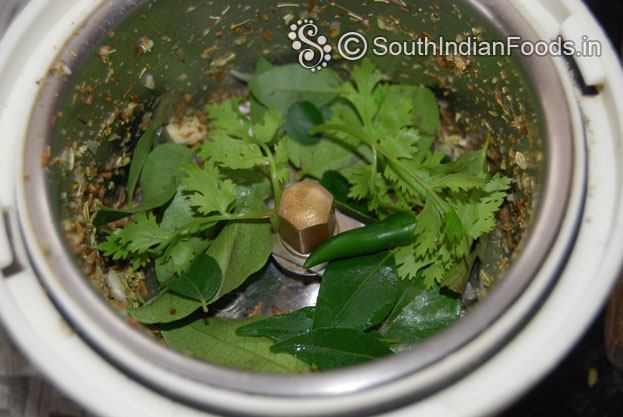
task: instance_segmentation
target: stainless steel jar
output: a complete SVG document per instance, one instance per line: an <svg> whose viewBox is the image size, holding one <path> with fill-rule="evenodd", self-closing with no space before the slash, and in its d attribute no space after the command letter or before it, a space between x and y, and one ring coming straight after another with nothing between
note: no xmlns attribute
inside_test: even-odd
<svg viewBox="0 0 623 417"><path fill-rule="evenodd" d="M45 373L84 404L102 414L168 415L178 412L273 415L372 414L390 411L477 414L501 407L537 380L570 347L601 305L621 265L615 251L621 247L620 185L622 82L621 71L599 28L579 2L489 1L437 1L415 6L404 2L312 2L308 4L265 2L253 6L218 1L190 3L125 1L113 2L38 2L27 9L5 41L0 58L3 146L2 208L10 238L2 232L3 278L0 282L2 320L19 345ZM516 208L515 249L507 257L508 268L490 271L499 279L493 291L457 324L410 351L352 369L298 376L275 376L244 373L207 364L169 350L133 329L94 292L70 250L63 232L63 221L78 216L76 166L102 164L109 156L129 151L112 138L126 122L117 116L136 104L152 111L154 100L172 89L183 90L199 106L216 89L241 88L231 70L248 74L257 58L265 55L278 62L291 62L296 56L287 37L288 20L311 15L325 30L358 31L370 36L386 32L404 38L423 36L453 38L474 35L490 41L517 34L524 40L592 37L603 41L603 56L565 60L560 57L475 57L461 62L446 57L376 58L381 69L402 80L431 86L466 134L481 138L488 132L498 139L494 147L501 169L514 178L520 204ZM51 169L41 162L49 157L63 161ZM74 152L84 147L93 155L83 160ZM350 63L333 61L334 70Z"/></svg>

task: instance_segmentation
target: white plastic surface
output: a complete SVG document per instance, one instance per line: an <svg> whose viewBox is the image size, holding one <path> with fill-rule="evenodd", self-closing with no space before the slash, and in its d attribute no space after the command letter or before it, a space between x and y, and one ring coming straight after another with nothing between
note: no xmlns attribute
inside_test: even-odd
<svg viewBox="0 0 623 417"><path fill-rule="evenodd" d="M603 62L599 56L593 55L589 56L582 55L582 51L578 51L575 60L585 82L588 86L594 86L601 85L606 75L603 66ZM561 23L560 31L564 39L574 42L575 45L581 45L588 39L587 32L574 16L570 16Z"/></svg>
<svg viewBox="0 0 623 417"><path fill-rule="evenodd" d="M588 122L589 168L589 195L578 241L568 265L554 291L537 315L511 343L482 366L454 385L417 403L391 414L404 416L421 415L448 416L489 414L506 405L528 389L556 364L574 344L602 306L618 271L623 245L623 211L621 207L623 168L621 115L623 111L623 77L616 57L608 50L603 59L602 92L596 97L578 97L578 102ZM0 278L0 313L14 339L39 369L58 384L61 389L90 409L104 416L182 416L205 415L166 398L134 381L106 362L66 325L30 270L5 280ZM0 131L4 133L0 138L0 203L11 206L16 173L12 168L16 150L24 135L28 113L37 90L36 83L55 55L59 44L96 2L92 1L42 1L27 8L0 49ZM591 37L605 37L586 22L590 15L579 1L558 1L512 0L513 4L532 21L538 33L545 38L552 36L551 21L560 24L571 14L585 26ZM530 297L538 296L540 282L529 289L525 302L519 299L505 319L491 328L471 348L492 343L504 329L505 321L510 322L522 314ZM366 392L352 398L352 404L373 399L379 401L391 390L408 392L410 380L402 381L371 393ZM304 401L277 403L266 398L260 408L287 415L287 407L301 407ZM225 393L213 392L215 399L237 401L251 412L257 410L259 398L229 397ZM570 77L566 75L565 88L571 97L576 91ZM559 60L556 65L561 74L567 74L566 64ZM449 369L455 365L451 356L443 365ZM155 370L150 370L155 378L167 377ZM581 128L579 116L576 121L576 129ZM413 378L426 378L424 373Z"/></svg>
<svg viewBox="0 0 623 417"><path fill-rule="evenodd" d="M0 211L0 270L8 266L12 263L13 259L10 243L9 237L7 233L5 224L2 218L2 214Z"/></svg>

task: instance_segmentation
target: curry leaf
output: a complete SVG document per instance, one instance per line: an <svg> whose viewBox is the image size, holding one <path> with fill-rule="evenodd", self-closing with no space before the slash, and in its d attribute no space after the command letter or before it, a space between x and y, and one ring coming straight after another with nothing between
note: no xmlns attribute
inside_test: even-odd
<svg viewBox="0 0 623 417"><path fill-rule="evenodd" d="M362 217L367 220L372 219L371 213L368 210L366 202L353 199L348 196L350 189L350 185L347 179L341 174L339 172L330 170L325 172L320 180L320 184L326 188L333 196L335 200L336 207L348 215L350 214L356 217Z"/></svg>
<svg viewBox="0 0 623 417"><path fill-rule="evenodd" d="M198 309L202 305L198 301L167 291L161 291L158 295L139 308L130 308L127 310L129 315L146 324L167 323L179 320L189 315Z"/></svg>
<svg viewBox="0 0 623 417"><path fill-rule="evenodd" d="M185 273L178 277L163 284L163 286L181 295L200 301L205 312L207 312L207 301L212 298L219 288L222 282L222 273L220 268L216 261L211 256L204 254L197 256Z"/></svg>
<svg viewBox="0 0 623 417"><path fill-rule="evenodd" d="M185 246L184 251L185 253L189 247L192 249L192 253L188 252L183 254L175 253L168 257L162 256L155 260L155 271L158 282L162 284L185 272L190 265L193 259L199 254L204 252L210 245L212 240L206 237L190 237L182 239L169 248L168 251L181 251L175 247L181 245ZM178 259L174 259L173 256L178 257ZM183 260L180 256L184 256Z"/></svg>
<svg viewBox="0 0 623 417"><path fill-rule="evenodd" d="M306 307L293 312L271 317L261 320L239 327L236 332L238 335L249 336L265 336L277 342L308 332L311 328L314 314L314 307Z"/></svg>
<svg viewBox="0 0 623 417"><path fill-rule="evenodd" d="M202 217L192 208L192 204L189 194L184 192L184 186L179 186L175 196L164 212L161 220L160 227L165 230L172 232L190 222L200 219Z"/></svg>
<svg viewBox="0 0 623 417"><path fill-rule="evenodd" d="M250 110L250 117L253 123L256 123L260 121L264 118L264 115L268 108L258 101L252 93L249 94ZM256 63L255 73L254 76L256 77L263 73L268 71L274 68L274 67L266 58L260 57Z"/></svg>
<svg viewBox="0 0 623 417"><path fill-rule="evenodd" d="M436 285L428 290L422 280L416 280L412 282L416 289L417 295L396 315L385 323L380 330L381 334L387 338L396 340L400 343L392 347L396 350L406 349L432 336L452 324L461 316L461 305L460 298L455 295L448 295Z"/></svg>
<svg viewBox="0 0 623 417"><path fill-rule="evenodd" d="M93 220L93 225L98 226L118 220L140 212L152 210L163 206L175 196L177 183L179 175L179 163L191 160L192 153L190 149L184 146L168 143L156 147L146 158L140 180L142 195L142 201L139 207L128 209L113 209L101 206Z"/></svg>
<svg viewBox="0 0 623 417"><path fill-rule="evenodd" d="M154 144L156 133L163 123L169 109L175 100L171 99L157 118L153 122L149 128L145 131L137 143L132 154L132 160L129 171L128 178L127 201L131 201L142 170L148 155L150 152Z"/></svg>
<svg viewBox="0 0 623 417"><path fill-rule="evenodd" d="M279 113L285 115L295 102L308 101L319 108L331 102L339 94L341 81L336 73L328 69L313 73L296 64L273 68L255 75L249 82L249 88L251 93L257 100L268 108L275 107Z"/></svg>
<svg viewBox="0 0 623 417"><path fill-rule="evenodd" d="M406 287L408 282L400 279L397 274L392 252L382 252L373 255L358 257L330 263L326 269L318 296L313 324L313 329L324 328L349 328L361 330L365 330L381 322L388 314Z"/></svg>
<svg viewBox="0 0 623 417"><path fill-rule="evenodd" d="M215 259L223 272L223 279L222 284L216 294L211 301L214 301L238 287L252 274L263 267L271 253L273 245L273 238L270 223L262 220L250 220L233 222L226 225L215 239L206 253ZM249 213L266 211L266 204L255 196L251 195L237 202L238 213Z"/></svg>
<svg viewBox="0 0 623 417"><path fill-rule="evenodd" d="M420 133L433 137L437 136L439 132L440 122L440 116L439 107L436 96L428 88L418 87L414 87L412 93L414 113L414 126L419 129Z"/></svg>
<svg viewBox="0 0 623 417"><path fill-rule="evenodd" d="M354 365L391 354L391 351L387 345L371 335L353 329L343 328L323 328L313 330L307 333L290 338L275 344L269 348L273 352L279 352L288 353L316 366L321 370L340 368Z"/></svg>
<svg viewBox="0 0 623 417"><path fill-rule="evenodd" d="M144 164L140 180L140 185L143 199L149 201L158 197L170 187L176 189L176 181L179 176L179 167L182 162L189 162L192 157L192 152L188 147L172 143L165 143L155 148L147 157Z"/></svg>
<svg viewBox="0 0 623 417"><path fill-rule="evenodd" d="M173 198L175 194L175 188L173 183L173 186L165 188L167 189L155 198L151 200L144 200L139 207L128 209L114 209L102 206L97 207L99 208L92 221L93 226L101 226L105 224L119 220L137 213L149 211L163 206Z"/></svg>
<svg viewBox="0 0 623 417"><path fill-rule="evenodd" d="M321 139L319 135L313 136L309 134L309 131L316 126L322 124L325 120L323 115L319 109L310 102L307 101L303 102L298 102L292 105L288 111L286 123L283 128L290 138L304 145L313 145Z"/></svg>
<svg viewBox="0 0 623 417"><path fill-rule="evenodd" d="M351 167L361 160L360 156L352 150L341 144L326 138L322 138L317 144L311 146L307 145L303 145L293 140L289 140L287 143L288 152L290 160L295 167L300 168L301 175L308 175L319 179L328 170L335 170L340 171Z"/></svg>
<svg viewBox="0 0 623 417"><path fill-rule="evenodd" d="M272 188L269 176L258 170L250 169L224 169L220 169L221 173L224 177L232 180L236 185L236 198L242 198L251 194L254 194L258 197L264 200L268 198L272 195Z"/></svg>
<svg viewBox="0 0 623 417"><path fill-rule="evenodd" d="M239 326L258 321L257 317L244 320L226 320L215 318L199 319L191 323L177 328L163 329L161 333L168 345L178 350L215 364L248 371L267 373L299 373L308 370L309 366L293 356L271 352L269 348L273 342L267 338L236 335L236 330Z"/></svg>

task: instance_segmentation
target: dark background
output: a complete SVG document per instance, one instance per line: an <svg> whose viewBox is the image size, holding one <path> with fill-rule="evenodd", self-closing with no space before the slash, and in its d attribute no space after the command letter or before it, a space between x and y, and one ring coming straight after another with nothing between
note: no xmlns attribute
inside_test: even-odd
<svg viewBox="0 0 623 417"><path fill-rule="evenodd" d="M572 352L568 356L549 376L508 410L499 417L560 416L605 417L623 417L623 371L610 364L606 357L604 342L604 313L603 311ZM592 9L595 16L602 24L620 57L623 53L623 0L588 0L584 2ZM589 370L592 368L597 371L597 381L593 386L589 386Z"/></svg>
<svg viewBox="0 0 623 417"><path fill-rule="evenodd" d="M615 48L619 53L620 56L622 52L623 34L623 0L585 0L585 2L593 12L597 20L601 22L605 30L614 44Z"/></svg>

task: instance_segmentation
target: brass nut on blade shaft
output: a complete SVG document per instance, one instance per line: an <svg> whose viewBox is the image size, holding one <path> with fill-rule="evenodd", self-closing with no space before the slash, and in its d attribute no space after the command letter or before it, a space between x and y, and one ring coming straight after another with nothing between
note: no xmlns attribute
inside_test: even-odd
<svg viewBox="0 0 623 417"><path fill-rule="evenodd" d="M319 245L332 236L335 228L335 212L333 195L318 183L311 181L302 181L289 186L284 190L278 210L279 220L279 232L282 239L295 250L304 254L309 253Z"/></svg>

